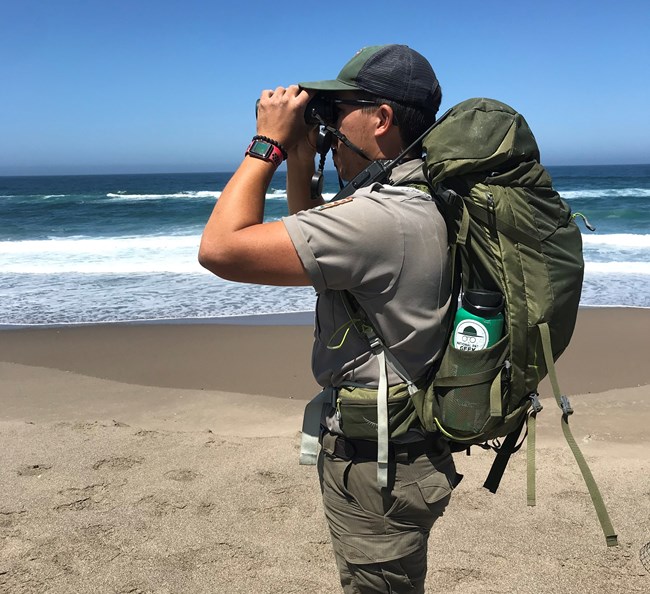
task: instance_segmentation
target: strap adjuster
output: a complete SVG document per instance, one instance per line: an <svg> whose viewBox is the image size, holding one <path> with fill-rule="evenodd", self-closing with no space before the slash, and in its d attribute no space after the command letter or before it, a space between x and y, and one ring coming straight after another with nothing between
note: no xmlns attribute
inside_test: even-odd
<svg viewBox="0 0 650 594"><path fill-rule="evenodd" d="M539 398L539 394L536 392L532 392L529 397L532 403L533 412L538 413L542 410L543 410L543 406Z"/></svg>
<svg viewBox="0 0 650 594"><path fill-rule="evenodd" d="M568 416L569 415L573 414L573 409L567 396L563 395L560 398L560 406L564 414Z"/></svg>
<svg viewBox="0 0 650 594"><path fill-rule="evenodd" d="M373 354L377 355L378 353L382 351L383 347L383 344L380 338L376 335L372 337L369 337L369 344Z"/></svg>

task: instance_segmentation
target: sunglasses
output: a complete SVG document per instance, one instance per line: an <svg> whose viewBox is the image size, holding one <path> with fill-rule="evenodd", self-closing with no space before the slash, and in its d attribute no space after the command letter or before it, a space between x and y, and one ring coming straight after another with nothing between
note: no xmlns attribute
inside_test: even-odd
<svg viewBox="0 0 650 594"><path fill-rule="evenodd" d="M344 99L334 98L328 100L335 105L363 106L378 105L376 101L371 100L357 99Z"/></svg>
<svg viewBox="0 0 650 594"><path fill-rule="evenodd" d="M336 106L346 105L359 107L379 104L375 101L366 99L348 99L328 97L322 94L316 94L309 102L305 110L305 120L308 125L318 124L323 121L331 125L335 124L338 117L336 110Z"/></svg>
<svg viewBox="0 0 650 594"><path fill-rule="evenodd" d="M375 106L379 104L376 101L363 99L353 99L329 98L323 99L324 107L322 111L322 115L327 123L334 125L340 115L337 112L337 107L342 106L352 106L356 107Z"/></svg>

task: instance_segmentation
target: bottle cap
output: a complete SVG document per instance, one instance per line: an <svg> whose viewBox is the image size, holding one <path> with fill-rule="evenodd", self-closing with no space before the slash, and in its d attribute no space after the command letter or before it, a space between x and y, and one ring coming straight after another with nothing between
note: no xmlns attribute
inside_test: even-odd
<svg viewBox="0 0 650 594"><path fill-rule="evenodd" d="M462 307L470 313L479 317L484 317L488 318L496 316L502 311L504 304L504 298L502 294L496 291L478 290L468 290L463 293L462 300Z"/></svg>

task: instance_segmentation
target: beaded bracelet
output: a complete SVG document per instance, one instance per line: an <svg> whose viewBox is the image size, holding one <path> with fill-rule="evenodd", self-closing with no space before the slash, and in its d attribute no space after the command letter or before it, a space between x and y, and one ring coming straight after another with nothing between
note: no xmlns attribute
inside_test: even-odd
<svg viewBox="0 0 650 594"><path fill-rule="evenodd" d="M256 135L253 137L253 141L260 140L268 143L278 148L282 154L284 160L286 160L288 156L286 149L278 142L268 137L261 135Z"/></svg>

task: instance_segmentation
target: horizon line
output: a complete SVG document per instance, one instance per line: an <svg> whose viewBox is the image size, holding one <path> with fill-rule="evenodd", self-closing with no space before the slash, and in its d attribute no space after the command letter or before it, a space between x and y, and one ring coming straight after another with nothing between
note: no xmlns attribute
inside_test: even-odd
<svg viewBox="0 0 650 594"><path fill-rule="evenodd" d="M21 177L82 177L132 175L189 175L234 174L237 168L229 170L173 170L165 171L161 170L153 171L117 171L81 173L11 173L8 174L0 173L0 178ZM574 167L609 167L632 166L650 166L650 163L642 162L621 163L565 164L542 164L546 168ZM336 169L324 169L325 173L336 175ZM276 173L286 173L286 166L282 166Z"/></svg>

